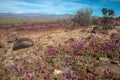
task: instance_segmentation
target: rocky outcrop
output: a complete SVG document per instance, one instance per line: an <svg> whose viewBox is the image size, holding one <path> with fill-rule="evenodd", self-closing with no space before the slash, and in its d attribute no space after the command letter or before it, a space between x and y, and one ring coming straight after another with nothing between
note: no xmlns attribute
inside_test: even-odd
<svg viewBox="0 0 120 80"><path fill-rule="evenodd" d="M116 79L120 79L120 75L119 77L120 73L120 65L116 64L108 63L99 63L101 62L97 63L94 65L92 65L94 66L89 69L92 73L99 75L97 76L108 77L113 77L111 78L115 77Z"/></svg>

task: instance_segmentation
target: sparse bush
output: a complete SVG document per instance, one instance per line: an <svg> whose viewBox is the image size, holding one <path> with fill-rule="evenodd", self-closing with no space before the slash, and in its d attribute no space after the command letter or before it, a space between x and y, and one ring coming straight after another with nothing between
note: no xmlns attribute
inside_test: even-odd
<svg viewBox="0 0 120 80"><path fill-rule="evenodd" d="M72 20L73 24L74 25L79 27L82 26L86 26L90 24L91 22L90 17L91 19L92 9L81 9L79 10L78 10L71 20Z"/></svg>
<svg viewBox="0 0 120 80"><path fill-rule="evenodd" d="M91 20L91 24L94 25L99 25L100 23L100 18L96 16L92 16Z"/></svg>

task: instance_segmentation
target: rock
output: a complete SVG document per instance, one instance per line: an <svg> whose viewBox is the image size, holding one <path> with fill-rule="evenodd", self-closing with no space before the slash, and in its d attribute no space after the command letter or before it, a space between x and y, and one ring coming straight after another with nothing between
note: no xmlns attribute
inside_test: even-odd
<svg viewBox="0 0 120 80"><path fill-rule="evenodd" d="M116 30L118 31L117 32L119 33L120 32L120 28Z"/></svg>
<svg viewBox="0 0 120 80"><path fill-rule="evenodd" d="M4 55L6 53L6 49L0 49L0 56Z"/></svg>
<svg viewBox="0 0 120 80"><path fill-rule="evenodd" d="M13 49L14 51L17 50L30 47L33 46L33 41L30 39L26 38L22 38L18 40L17 40L13 46Z"/></svg>
<svg viewBox="0 0 120 80"><path fill-rule="evenodd" d="M101 26L97 26L93 28L92 33L103 33L103 28Z"/></svg>
<svg viewBox="0 0 120 80"><path fill-rule="evenodd" d="M87 33L91 33L92 29L93 28L88 28L85 30Z"/></svg>
<svg viewBox="0 0 120 80"><path fill-rule="evenodd" d="M62 71L60 70L56 70L55 68L54 73L54 75L58 75L62 73Z"/></svg>
<svg viewBox="0 0 120 80"><path fill-rule="evenodd" d="M99 60L103 62L109 62L110 61L109 58L107 58L99 57Z"/></svg>
<svg viewBox="0 0 120 80"><path fill-rule="evenodd" d="M0 48L4 48L5 47L3 43L1 41L0 43Z"/></svg>
<svg viewBox="0 0 120 80"><path fill-rule="evenodd" d="M104 34L108 35L108 30L104 29L102 29L104 28L100 26L96 26L96 28L95 26L91 32L94 33Z"/></svg>
<svg viewBox="0 0 120 80"><path fill-rule="evenodd" d="M75 41L74 38L70 38L66 40L65 43L71 43Z"/></svg>
<svg viewBox="0 0 120 80"><path fill-rule="evenodd" d="M47 39L51 39L53 37L51 36L47 36Z"/></svg>
<svg viewBox="0 0 120 80"><path fill-rule="evenodd" d="M112 64L119 64L120 62L118 61L111 61Z"/></svg>
<svg viewBox="0 0 120 80"><path fill-rule="evenodd" d="M7 43L11 43L14 42L18 39L17 34L18 33L14 32L8 36L7 39Z"/></svg>
<svg viewBox="0 0 120 80"><path fill-rule="evenodd" d="M68 41L73 42L74 42L74 38L69 38Z"/></svg>
<svg viewBox="0 0 120 80"><path fill-rule="evenodd" d="M120 66L115 64L108 63L104 64L100 63L99 64L95 64L90 70L91 72L100 76L101 76L105 77L104 76L108 77L112 77L116 76L117 79L120 79L120 75L119 77L120 73Z"/></svg>
<svg viewBox="0 0 120 80"><path fill-rule="evenodd" d="M113 30L108 30L108 34L110 35L113 34L117 34L119 32L115 29L111 29Z"/></svg>

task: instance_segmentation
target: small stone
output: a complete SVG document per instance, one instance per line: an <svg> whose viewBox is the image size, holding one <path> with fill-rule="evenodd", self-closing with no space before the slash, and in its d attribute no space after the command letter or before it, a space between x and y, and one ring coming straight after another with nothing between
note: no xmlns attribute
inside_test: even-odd
<svg viewBox="0 0 120 80"><path fill-rule="evenodd" d="M51 36L47 36L47 39L51 39L53 37Z"/></svg>
<svg viewBox="0 0 120 80"><path fill-rule="evenodd" d="M74 38L69 38L70 41L74 41Z"/></svg>
<svg viewBox="0 0 120 80"><path fill-rule="evenodd" d="M75 41L74 38L70 38L66 40L65 43L70 43Z"/></svg>
<svg viewBox="0 0 120 80"><path fill-rule="evenodd" d="M5 47L3 43L1 41L0 43L0 48L4 48Z"/></svg>
<svg viewBox="0 0 120 80"><path fill-rule="evenodd" d="M112 64L119 64L120 62L118 61L111 61Z"/></svg>
<svg viewBox="0 0 120 80"><path fill-rule="evenodd" d="M91 32L94 33L102 33L103 32L103 28L100 26L96 26L96 28L95 26Z"/></svg>
<svg viewBox="0 0 120 80"><path fill-rule="evenodd" d="M108 30L108 34L110 35L113 34L117 34L119 32L115 29L111 29L113 30Z"/></svg>
<svg viewBox="0 0 120 80"><path fill-rule="evenodd" d="M99 60L103 62L108 62L111 61L107 58L99 57Z"/></svg>
<svg viewBox="0 0 120 80"><path fill-rule="evenodd" d="M62 71L60 70L56 70L55 68L54 75L57 75L62 73Z"/></svg>

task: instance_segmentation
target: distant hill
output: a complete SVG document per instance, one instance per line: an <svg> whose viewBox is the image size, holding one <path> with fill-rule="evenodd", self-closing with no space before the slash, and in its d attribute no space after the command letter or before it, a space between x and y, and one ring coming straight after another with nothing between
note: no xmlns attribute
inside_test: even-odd
<svg viewBox="0 0 120 80"><path fill-rule="evenodd" d="M71 16L68 14L47 14L33 13L0 13L0 18L4 19L9 18L7 19L12 18L34 18L47 19L60 19L69 18Z"/></svg>

